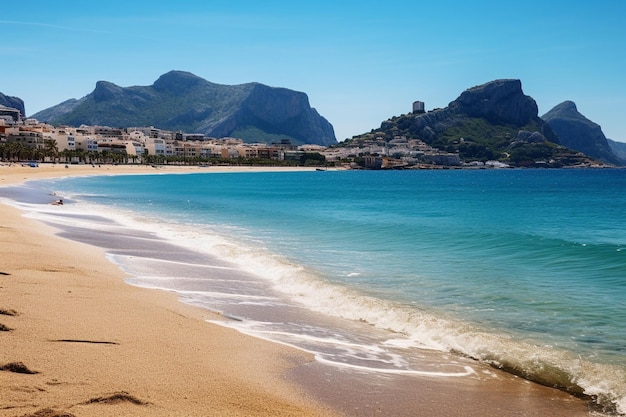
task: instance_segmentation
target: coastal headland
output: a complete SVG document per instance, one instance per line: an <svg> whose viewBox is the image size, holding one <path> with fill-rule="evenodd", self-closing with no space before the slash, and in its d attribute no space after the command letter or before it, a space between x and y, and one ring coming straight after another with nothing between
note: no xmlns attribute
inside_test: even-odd
<svg viewBox="0 0 626 417"><path fill-rule="evenodd" d="M472 364L476 378L445 378L381 375L332 367L316 361L312 355L289 347L254 338L208 322L222 319L216 313L180 303L174 294L131 286L124 282L125 274L107 259L103 250L56 236L53 228L22 216L19 210L8 204L0 204L0 336L0 416L340 416L473 416L496 415L537 416L590 416L587 402L557 390L535 384L477 363ZM281 170L290 168L226 167L167 167L159 170L148 166L70 166L42 164L38 167L0 165L0 186L17 185L29 180L76 175L100 175Z"/></svg>

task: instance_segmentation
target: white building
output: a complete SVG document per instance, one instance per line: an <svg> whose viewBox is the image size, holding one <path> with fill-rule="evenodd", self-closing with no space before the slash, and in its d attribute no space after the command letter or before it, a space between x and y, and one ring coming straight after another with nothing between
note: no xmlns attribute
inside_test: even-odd
<svg viewBox="0 0 626 417"><path fill-rule="evenodd" d="M167 153L167 145L165 140L160 138L146 138L145 144L145 148L149 155L165 156Z"/></svg>

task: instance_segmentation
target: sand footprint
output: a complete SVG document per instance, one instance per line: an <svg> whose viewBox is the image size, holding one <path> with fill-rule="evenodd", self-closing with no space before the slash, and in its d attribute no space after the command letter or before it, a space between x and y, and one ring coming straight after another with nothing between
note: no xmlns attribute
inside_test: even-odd
<svg viewBox="0 0 626 417"><path fill-rule="evenodd" d="M75 417L74 415L66 412L58 411L48 408L37 411L38 412L32 413L34 414L29 414L21 416L22 417Z"/></svg>
<svg viewBox="0 0 626 417"><path fill-rule="evenodd" d="M20 314L16 311L11 309L4 309L0 308L0 315L15 316L19 315Z"/></svg>
<svg viewBox="0 0 626 417"><path fill-rule="evenodd" d="M14 310L6 309L0 309L0 315L14 316L18 316L18 312ZM1 323L0 324L0 331L4 331L6 332L14 330L5 325Z"/></svg>
<svg viewBox="0 0 626 417"><path fill-rule="evenodd" d="M4 365L0 365L0 371L6 371L15 373L28 374L38 374L39 372L31 370L24 364L21 362L12 362Z"/></svg>
<svg viewBox="0 0 626 417"><path fill-rule="evenodd" d="M107 396L101 397L93 398L82 404L116 404L120 403L127 402L137 405L148 405L149 403L141 400L130 394L126 392L122 391L121 392L117 392Z"/></svg>

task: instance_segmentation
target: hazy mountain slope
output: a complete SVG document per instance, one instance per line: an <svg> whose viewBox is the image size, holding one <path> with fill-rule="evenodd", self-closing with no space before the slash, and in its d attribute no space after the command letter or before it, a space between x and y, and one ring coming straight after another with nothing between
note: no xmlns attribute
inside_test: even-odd
<svg viewBox="0 0 626 417"><path fill-rule="evenodd" d="M618 158L613 152L608 142L599 125L589 120L578 111L574 102L570 101L566 101L556 106L544 115L542 117L550 127L557 135L563 145L569 148L577 150L587 155L605 163L617 165L623 165L625 162Z"/></svg>

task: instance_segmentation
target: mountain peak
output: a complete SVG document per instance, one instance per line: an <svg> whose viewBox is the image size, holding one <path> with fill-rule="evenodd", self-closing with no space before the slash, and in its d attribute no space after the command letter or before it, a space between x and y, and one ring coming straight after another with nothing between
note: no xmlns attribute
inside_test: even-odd
<svg viewBox="0 0 626 417"><path fill-rule="evenodd" d="M98 81L94 90L92 93L95 101L98 102L110 100L120 97L123 93L123 89L115 84L107 81Z"/></svg>
<svg viewBox="0 0 626 417"><path fill-rule="evenodd" d="M552 119L565 119L576 120L580 121L585 120L587 124L594 125L598 126L593 122L589 120L578 111L576 104L572 101L567 100L557 105L541 117L545 120L548 121Z"/></svg>
<svg viewBox="0 0 626 417"><path fill-rule="evenodd" d="M578 112L575 102L568 100L567 100L554 107L556 108L553 109L560 109L564 111L569 111Z"/></svg>
<svg viewBox="0 0 626 417"><path fill-rule="evenodd" d="M510 123L522 126L538 117L538 107L535 101L529 96L523 94L521 81L517 79L498 79L466 90L454 101L449 105L472 117L482 117L494 123Z"/></svg>
<svg viewBox="0 0 626 417"><path fill-rule="evenodd" d="M563 145L584 153L603 162L616 165L624 165L625 161L620 160L613 152L600 126L588 119L577 110L576 104L572 101L564 101L556 106L541 117L559 138Z"/></svg>
<svg viewBox="0 0 626 417"><path fill-rule="evenodd" d="M182 92L187 91L197 86L202 83L207 83L207 81L189 72L173 70L162 75L153 83L152 87L156 90L162 92Z"/></svg>

